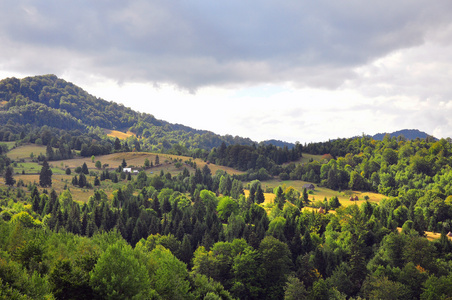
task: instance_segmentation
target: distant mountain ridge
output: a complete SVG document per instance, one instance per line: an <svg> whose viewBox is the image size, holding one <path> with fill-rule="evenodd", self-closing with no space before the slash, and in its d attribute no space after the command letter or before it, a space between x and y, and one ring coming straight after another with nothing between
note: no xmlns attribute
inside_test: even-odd
<svg viewBox="0 0 452 300"><path fill-rule="evenodd" d="M415 129L404 129L402 130L397 131L390 133L379 133L372 136L373 139L378 140L383 140L384 136L388 134L392 137L404 136L405 138L409 140L413 140L417 138L424 139L428 137L432 137L432 136L428 134L425 132ZM433 137L435 141L437 139Z"/></svg>
<svg viewBox="0 0 452 300"><path fill-rule="evenodd" d="M294 143L287 142L279 140L272 139L270 140L266 140L261 142L260 144L269 145L273 145L277 147L282 147L280 148L287 147L288 149L292 149L295 145Z"/></svg>

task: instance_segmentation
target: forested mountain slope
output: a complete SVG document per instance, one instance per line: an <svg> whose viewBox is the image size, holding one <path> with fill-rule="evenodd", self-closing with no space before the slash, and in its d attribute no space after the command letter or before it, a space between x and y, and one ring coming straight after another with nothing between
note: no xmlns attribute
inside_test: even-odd
<svg viewBox="0 0 452 300"><path fill-rule="evenodd" d="M424 132L416 129L403 129L405 130L401 130L390 133L381 133L375 134L375 135L371 137L376 140L382 140L386 136L384 135L389 135L391 137L396 137L402 136L407 139L409 140L413 140L417 138L424 139L428 138L435 139L435 138Z"/></svg>
<svg viewBox="0 0 452 300"><path fill-rule="evenodd" d="M170 123L156 119L153 115L134 111L122 105L95 97L73 84L53 75L25 77L24 79L8 78L0 81L0 100L2 104L0 114L0 124L4 124L1 129L0 140L6 141L15 139L14 135L28 135L31 130L45 125L50 128L68 130L79 130L84 133L88 132L90 127L96 127L114 130L129 130L144 139L143 144L148 144L167 149L176 144L181 144L188 148L210 149L218 146L224 141L227 145L234 144L252 145L254 143L249 139L229 136L221 136L205 130L197 130L183 125Z"/></svg>

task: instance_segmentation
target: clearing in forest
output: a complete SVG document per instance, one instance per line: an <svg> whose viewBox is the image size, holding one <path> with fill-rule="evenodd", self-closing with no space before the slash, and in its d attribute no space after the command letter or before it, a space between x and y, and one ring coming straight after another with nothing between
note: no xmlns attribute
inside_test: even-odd
<svg viewBox="0 0 452 300"><path fill-rule="evenodd" d="M121 139L126 139L131 136L135 136L135 134L134 133L129 131L125 132L114 130L104 129L104 132L107 136L116 138Z"/></svg>

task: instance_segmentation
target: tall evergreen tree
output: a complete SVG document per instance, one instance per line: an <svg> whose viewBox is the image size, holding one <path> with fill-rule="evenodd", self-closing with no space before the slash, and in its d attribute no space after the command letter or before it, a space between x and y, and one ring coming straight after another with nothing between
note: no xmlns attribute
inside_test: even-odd
<svg viewBox="0 0 452 300"><path fill-rule="evenodd" d="M82 188L86 186L87 184L87 180L85 174L82 172L79 176L78 184L80 188Z"/></svg>
<svg viewBox="0 0 452 300"><path fill-rule="evenodd" d="M6 185L13 186L16 182L14 178L13 177L13 168L10 166L8 166L5 171L4 177Z"/></svg>
<svg viewBox="0 0 452 300"><path fill-rule="evenodd" d="M49 187L52 185L52 181L51 176L52 176L52 172L48 163L46 159L43 162L42 167L40 173L39 179L39 183L41 187Z"/></svg>
<svg viewBox="0 0 452 300"><path fill-rule="evenodd" d="M88 173L89 175L89 171L86 163L83 163L82 168L82 173L87 175Z"/></svg>
<svg viewBox="0 0 452 300"><path fill-rule="evenodd" d="M265 196L262 189L260 185L258 185L257 188L255 196L255 202L259 204L264 202L265 200Z"/></svg>

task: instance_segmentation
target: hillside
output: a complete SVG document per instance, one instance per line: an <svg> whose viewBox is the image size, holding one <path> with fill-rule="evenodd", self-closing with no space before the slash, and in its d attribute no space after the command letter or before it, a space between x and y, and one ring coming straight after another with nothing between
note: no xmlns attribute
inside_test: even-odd
<svg viewBox="0 0 452 300"><path fill-rule="evenodd" d="M80 295L81 299L106 299L109 291L99 287L99 278L115 278L139 298L177 299L176 295L189 295L187 299L284 299L289 292L302 299L389 299L388 295L397 293L396 299L442 299L438 296L427 296L425 291L436 290L435 282L452 278L451 243L446 234L452 227L452 144L447 140L385 138L381 141L365 136L304 145L296 144L291 149L270 144L230 145L214 134L184 131L182 127L145 122L146 116L121 107L108 118L109 111L95 108L105 103L86 94L80 103L61 108L62 96L57 109L55 100L46 105L23 91L11 87L14 82L4 85L0 135L4 142L0 144L0 171L6 169L0 185L0 272L0 299L60 299L67 295ZM112 128L102 128L84 117L91 110L106 124ZM125 272L141 276L142 287L130 287ZM200 144L207 145L221 144L209 150L197 148ZM42 171L48 160L51 173ZM40 179L47 173L47 182Z"/></svg>
<svg viewBox="0 0 452 300"><path fill-rule="evenodd" d="M416 138L425 139L432 136L422 131L415 129L403 129L405 130L401 130L390 133L381 133L375 134L375 135L371 137L375 140L379 140L381 141L386 136L384 135L389 135L392 139L392 137L396 137L402 136L409 140L415 140ZM436 141L436 138L432 138L435 139Z"/></svg>
<svg viewBox="0 0 452 300"><path fill-rule="evenodd" d="M4 124L1 129L0 140L6 141L11 139L10 135L28 135L32 130L36 130L43 126L53 129L60 129L69 131L78 130L82 133L89 133L91 128L99 128L109 130L115 130L125 132L129 131L148 143L157 147L169 149L172 145L180 144L187 148L199 148L209 150L214 147L218 147L223 141L226 145L237 144L250 145L254 143L249 139L234 137L229 135L221 136L206 130L198 130L179 124L172 124L165 121L156 119L153 115L134 111L119 104L101 99L89 94L81 88L54 75L44 75L20 79L14 78L6 78L0 82L0 124Z"/></svg>

